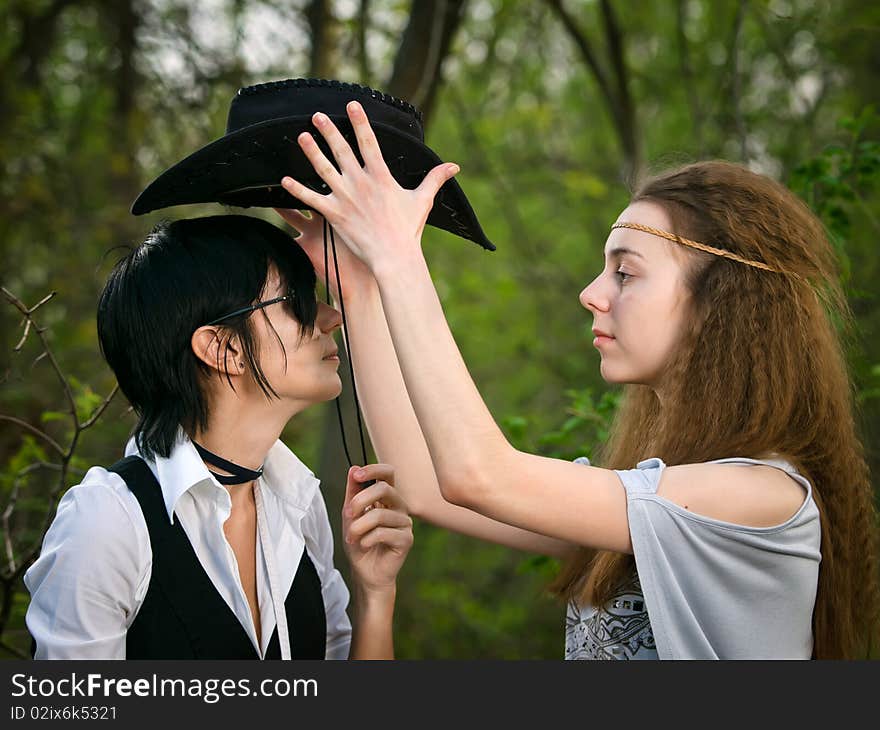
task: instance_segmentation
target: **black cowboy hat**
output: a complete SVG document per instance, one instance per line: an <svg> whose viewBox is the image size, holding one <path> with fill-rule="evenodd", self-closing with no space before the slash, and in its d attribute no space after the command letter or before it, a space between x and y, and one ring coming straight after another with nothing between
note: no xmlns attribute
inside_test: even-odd
<svg viewBox="0 0 880 730"><path fill-rule="evenodd" d="M357 141L344 108L349 101L359 101L367 113L389 170L401 186L410 189L417 187L430 169L441 163L441 159L425 144L421 113L409 103L364 86L323 79L290 79L241 88L231 102L225 135L190 155L161 174L135 199L130 212L137 215L173 205L210 202L243 207L311 208L286 192L279 182L288 174L317 192L327 192L327 187L317 175L295 140L302 131L315 132L311 120L315 112L322 111L330 117L357 154ZM462 189L454 179L450 179L440 189L427 220L428 224L475 242L487 250L495 250L495 246L487 239ZM314 137L329 159L333 159L320 133Z"/></svg>

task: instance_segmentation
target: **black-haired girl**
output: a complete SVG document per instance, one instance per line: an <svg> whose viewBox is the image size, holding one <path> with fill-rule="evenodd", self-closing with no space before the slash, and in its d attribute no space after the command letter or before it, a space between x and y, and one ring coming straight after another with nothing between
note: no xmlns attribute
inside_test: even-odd
<svg viewBox="0 0 880 730"><path fill-rule="evenodd" d="M335 398L341 390L333 332L341 325L338 311L315 300L315 272L306 255L283 231L262 220L239 216L215 216L161 224L112 270L98 306L98 334L103 352L139 419L124 459L107 469L95 466L64 495L36 562L24 577L32 598L26 618L37 658L204 659L393 658L391 625L398 572L412 543L411 521L389 465L376 464L349 470L344 506L359 492L371 502L355 516L343 516L343 530L354 583L354 627L347 616L349 593L333 562L333 540L318 479L278 437L291 418L310 405Z"/></svg>

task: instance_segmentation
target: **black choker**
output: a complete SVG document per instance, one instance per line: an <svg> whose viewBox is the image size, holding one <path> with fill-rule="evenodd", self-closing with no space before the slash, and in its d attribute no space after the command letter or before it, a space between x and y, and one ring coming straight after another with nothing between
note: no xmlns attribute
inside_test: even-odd
<svg viewBox="0 0 880 730"><path fill-rule="evenodd" d="M209 451L194 441L192 441L193 445L203 460L208 463L231 473L228 475L219 474L209 469L209 472L216 478L218 482L224 485L231 485L240 484L252 481L258 478L262 475L263 471L262 467L255 471L229 461Z"/></svg>

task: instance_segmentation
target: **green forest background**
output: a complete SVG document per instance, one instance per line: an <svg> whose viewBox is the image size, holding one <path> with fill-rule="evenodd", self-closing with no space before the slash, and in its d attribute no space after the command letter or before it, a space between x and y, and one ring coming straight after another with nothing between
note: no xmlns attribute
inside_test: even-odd
<svg viewBox="0 0 880 730"><path fill-rule="evenodd" d="M219 206L187 206L136 218L127 212L138 191L161 170L222 134L229 102L240 85L301 76L331 77L374 86L417 104L426 114L427 141L443 159L461 164L459 178L497 251L490 255L444 232L428 229L424 245L453 333L491 410L517 447L565 458L591 453L602 440L618 394L604 385L578 293L600 270L608 226L627 202L629 186L638 175L687 161L721 157L784 180L820 214L837 249L858 329L849 347L862 431L876 485L880 470L880 304L877 294L880 199L880 122L875 112L880 94L880 4L855 0L533 0L316 1L246 0L0 0L0 244L2 251L0 326L0 657L24 656L30 647L23 621L28 599L20 578L34 556L60 496L92 464L108 465L120 457L134 419L122 397L111 395L115 380L100 356L95 333L95 303L104 280L124 247L138 243L157 219L223 212ZM545 592L557 566L551 561L484 544L417 523L415 545L401 575L396 623L396 650L400 658L561 658L564 607ZM324 403L295 418L283 438L321 478L336 532L346 469L334 407ZM247 212L281 223L270 211L252 209ZM346 397L347 425L357 423Z"/></svg>

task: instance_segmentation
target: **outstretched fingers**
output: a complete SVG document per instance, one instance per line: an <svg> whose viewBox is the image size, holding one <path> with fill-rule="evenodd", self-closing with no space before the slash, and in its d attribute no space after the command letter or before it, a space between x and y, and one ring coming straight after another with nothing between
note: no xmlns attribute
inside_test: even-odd
<svg viewBox="0 0 880 730"><path fill-rule="evenodd" d="M312 121L327 143L343 175L360 171L361 167L350 146L331 119L326 114L320 112L313 114Z"/></svg>
<svg viewBox="0 0 880 730"><path fill-rule="evenodd" d="M297 138L298 143L317 174L325 182L332 192L340 187L342 176L319 148L314 138L307 132L303 132ZM316 192L289 176L285 176L281 182L282 186L292 195L324 215L329 208L328 196Z"/></svg>
<svg viewBox="0 0 880 730"><path fill-rule="evenodd" d="M431 169L416 190L416 193L425 200L432 202L443 185L460 171L460 167L454 163L443 163Z"/></svg>
<svg viewBox="0 0 880 730"><path fill-rule="evenodd" d="M312 134L308 132L303 132L297 136L297 142L314 169L321 179L330 187L331 191L338 185L341 179L342 175L325 155L318 145Z"/></svg>
<svg viewBox="0 0 880 730"><path fill-rule="evenodd" d="M367 170L371 172L386 173L390 174L381 152L377 139L363 108L357 101L347 103L346 110L354 130L359 149Z"/></svg>
<svg viewBox="0 0 880 730"><path fill-rule="evenodd" d="M289 176L285 176L281 182L282 187L291 195L301 201L308 206L318 211L324 216L329 209L328 196L316 192Z"/></svg>

